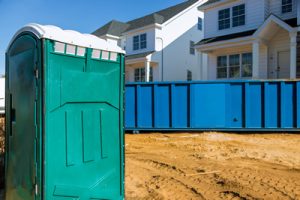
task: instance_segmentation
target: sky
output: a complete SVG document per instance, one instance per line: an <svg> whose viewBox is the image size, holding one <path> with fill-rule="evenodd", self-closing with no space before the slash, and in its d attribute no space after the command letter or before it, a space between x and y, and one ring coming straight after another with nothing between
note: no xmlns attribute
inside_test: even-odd
<svg viewBox="0 0 300 200"><path fill-rule="evenodd" d="M151 13L182 2L185 0L104 0L0 0L0 75L5 74L5 52L8 45L15 32L23 26L29 23L37 23L45 25L49 24L61 27L63 29L75 30L84 33L90 33L94 31L111 20L113 19L125 22Z"/></svg>

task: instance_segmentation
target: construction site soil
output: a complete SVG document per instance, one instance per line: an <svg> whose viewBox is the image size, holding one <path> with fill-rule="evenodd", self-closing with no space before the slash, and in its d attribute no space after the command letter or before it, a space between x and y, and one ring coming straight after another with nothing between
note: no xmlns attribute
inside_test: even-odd
<svg viewBox="0 0 300 200"><path fill-rule="evenodd" d="M126 199L201 199L232 199L236 200L241 199L300 199L300 135L294 134L240 134L206 133L199 134L179 133L175 134L154 134L126 135Z"/></svg>
<svg viewBox="0 0 300 200"><path fill-rule="evenodd" d="M191 199L232 199L236 200L241 199L300 199L300 135L296 134L239 134L217 133L212 132L210 133L185 133L163 134L159 133L132 135L127 133L125 138L126 158L126 180L125 184L126 192L126 199L132 200L149 199L176 199L180 200ZM0 187L3 187L3 173L2 168L4 160L4 134L0 124L0 169ZM0 199L4 198L3 197L0 188ZM0 118L0 123L4 122Z"/></svg>

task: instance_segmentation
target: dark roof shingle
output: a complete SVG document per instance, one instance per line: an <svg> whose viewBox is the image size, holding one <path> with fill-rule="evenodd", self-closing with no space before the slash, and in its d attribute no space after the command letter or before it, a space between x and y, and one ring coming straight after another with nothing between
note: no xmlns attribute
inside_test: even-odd
<svg viewBox="0 0 300 200"><path fill-rule="evenodd" d="M176 15L189 7L199 1L197 0L189 0L184 2L159 11L153 13L140 18L135 19L131 21L127 22L131 26L126 30L128 31L133 30L137 28L143 27L148 25L156 23L158 24L162 24L170 19Z"/></svg>
<svg viewBox="0 0 300 200"><path fill-rule="evenodd" d="M98 29L91 34L98 36L102 36L107 34L115 36L121 36L121 35L129 26L129 24L128 24L114 20L111 21Z"/></svg>
<svg viewBox="0 0 300 200"><path fill-rule="evenodd" d="M196 45L202 45L210 43L222 41L227 40L243 37L249 36L254 34L256 30L255 28L254 30L252 30L241 32L231 34L227 35L220 36L208 38L206 38L198 42ZM297 18L290 18L292 19L282 20L286 23L292 27L297 27ZM280 17L279 19L281 20Z"/></svg>
<svg viewBox="0 0 300 200"><path fill-rule="evenodd" d="M117 21L114 20L96 30L93 34L97 36L100 36L108 34L116 36L121 36L122 33L149 25L157 23L158 24L162 24L170 19L176 15L199 1L200 0L187 0L187 1L153 13L127 22L125 23Z"/></svg>
<svg viewBox="0 0 300 200"><path fill-rule="evenodd" d="M298 26L297 19L298 18L294 18L285 20L283 21L292 27L297 27Z"/></svg>
<svg viewBox="0 0 300 200"><path fill-rule="evenodd" d="M254 30L253 30L242 32L226 35L220 36L209 38L204 39L197 43L196 46L198 45L202 45L210 43L222 41L227 40L243 37L249 36L253 35L256 30L255 28Z"/></svg>
<svg viewBox="0 0 300 200"><path fill-rule="evenodd" d="M155 52L156 51L152 51L148 52L136 54L126 56L127 61L128 60L132 59L143 58Z"/></svg>

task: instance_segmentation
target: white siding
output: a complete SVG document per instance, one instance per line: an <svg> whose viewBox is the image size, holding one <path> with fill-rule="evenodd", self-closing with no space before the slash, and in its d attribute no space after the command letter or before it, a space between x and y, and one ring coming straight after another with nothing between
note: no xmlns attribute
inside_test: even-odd
<svg viewBox="0 0 300 200"><path fill-rule="evenodd" d="M252 45L248 45L246 46L238 46L233 48L227 49L222 49L214 51L214 53L213 54L209 54L208 67L208 80L213 80L217 79L216 77L217 57L218 56L228 55L239 54L245 53L252 52ZM268 57L268 50L267 46L263 45L260 45L260 49L259 72L259 78L264 79L268 78L267 77Z"/></svg>
<svg viewBox="0 0 300 200"><path fill-rule="evenodd" d="M267 79L268 77L268 47L264 45L260 45L260 49L259 64L259 77L257 78L263 79Z"/></svg>
<svg viewBox="0 0 300 200"><path fill-rule="evenodd" d="M208 75L207 76L207 80L214 80L218 79L216 77L216 70L217 60L217 56L213 54L208 54L208 66L207 71Z"/></svg>
<svg viewBox="0 0 300 200"><path fill-rule="evenodd" d="M264 0L264 7L265 15L265 19L269 16L270 12L270 7L269 2L271 1L267 0Z"/></svg>
<svg viewBox="0 0 300 200"><path fill-rule="evenodd" d="M167 23L161 30L157 30L156 35L156 53L152 56L152 60L158 63L159 67L158 72L161 81L161 75L162 45L164 48L163 52L164 56L164 81L179 81L186 80L187 76L187 70L192 71L192 76L193 80L200 80L201 71L200 73L201 68L196 50L195 51L195 55L190 55L190 41L194 41L196 43L203 39L203 31L198 30L197 25L198 21L198 17L203 18L203 13L196 8L202 3L197 3L188 10L187 10L179 16L172 20ZM163 45L161 39L157 38L163 38Z"/></svg>
<svg viewBox="0 0 300 200"><path fill-rule="evenodd" d="M293 0L293 10L292 12L283 14L282 11L282 0L269 0L269 4L270 8L269 7L270 13L271 13L283 19L296 18L297 16L297 0Z"/></svg>
<svg viewBox="0 0 300 200"><path fill-rule="evenodd" d="M142 53L152 51L156 50L155 49L155 29L154 27L146 30L143 30L129 34L125 36L126 38L126 54L129 55ZM133 37L137 35L143 34L146 33L147 35L147 48L143 49L135 50L133 50Z"/></svg>
<svg viewBox="0 0 300 200"><path fill-rule="evenodd" d="M206 11L205 14L205 38L215 37L216 36L225 35L237 32L241 32L258 28L264 21L265 17L265 13L264 0L238 0L233 3L229 3L212 9ZM246 11L246 21L244 26L234 27L227 29L223 30L219 30L218 27L218 11L224 9L228 8L232 8L233 6L242 4L245 3ZM231 11L231 16L232 14L232 9ZM232 25L232 20L231 23Z"/></svg>
<svg viewBox="0 0 300 200"><path fill-rule="evenodd" d="M119 41L118 39L107 38L106 41L110 44L116 46L120 46Z"/></svg>
<svg viewBox="0 0 300 200"><path fill-rule="evenodd" d="M277 58L278 52L283 51L289 51L290 47L290 40L289 35L287 32L287 31L280 29L272 39L269 43L269 68L268 70L273 73L277 66ZM274 73L272 74L270 73L268 74L270 78L273 78Z"/></svg>

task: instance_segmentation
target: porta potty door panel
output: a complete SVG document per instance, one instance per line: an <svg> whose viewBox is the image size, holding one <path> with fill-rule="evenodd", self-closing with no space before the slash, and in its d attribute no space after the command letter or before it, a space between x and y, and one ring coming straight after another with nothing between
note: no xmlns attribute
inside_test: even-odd
<svg viewBox="0 0 300 200"><path fill-rule="evenodd" d="M6 81L6 93L8 98L6 102L6 112L7 144L6 171L6 199L20 200L35 199L35 190L38 179L38 162L39 150L38 146L39 130L39 121L38 114L39 110L38 85L38 79L35 75L39 67L39 54L38 52L39 42L33 35L25 34L18 37L12 44L7 52Z"/></svg>
<svg viewBox="0 0 300 200"><path fill-rule="evenodd" d="M84 48L85 55L69 55L66 49L71 48L65 44L65 51L59 52L55 51L56 45L63 45L50 40L45 40L44 51L44 64L46 67L44 71L45 83L45 165L45 199L123 199L123 171L122 173L123 155L122 149L123 143L122 133L123 128L122 115L123 103L120 98L123 91L123 80L122 55L118 54L117 60L115 61L101 59L101 55L97 58L92 58L93 49L88 48ZM75 47L75 53L79 47Z"/></svg>

